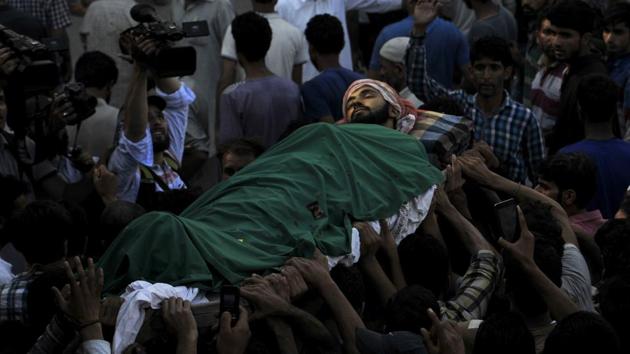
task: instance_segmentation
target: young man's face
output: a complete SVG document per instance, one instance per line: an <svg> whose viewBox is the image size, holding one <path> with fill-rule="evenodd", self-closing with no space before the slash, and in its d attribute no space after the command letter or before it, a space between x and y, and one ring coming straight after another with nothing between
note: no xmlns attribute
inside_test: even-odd
<svg viewBox="0 0 630 354"><path fill-rule="evenodd" d="M541 179L539 179L538 185L535 186L535 190L540 193L548 197L549 198L557 201L559 196L559 190L556 184L552 182Z"/></svg>
<svg viewBox="0 0 630 354"><path fill-rule="evenodd" d="M163 114L161 110L155 106L149 105L149 125L152 138L153 148L155 152L160 152L164 151L168 149L170 145L170 139L168 133L168 126Z"/></svg>
<svg viewBox="0 0 630 354"><path fill-rule="evenodd" d="M567 61L579 55L583 44L583 36L578 31L566 28L558 27L551 24L549 25L548 32L551 39L551 45L556 59L560 61Z"/></svg>
<svg viewBox="0 0 630 354"><path fill-rule="evenodd" d="M376 90L376 89L366 86L353 91L349 96L346 106L346 115L352 123L369 123L384 124L389 115L388 106L382 95Z"/></svg>
<svg viewBox="0 0 630 354"><path fill-rule="evenodd" d="M500 61L488 58L481 58L473 63L472 68L474 84L478 94L483 97L492 97L503 94L505 81L511 76L512 71L511 67L505 67Z"/></svg>
<svg viewBox="0 0 630 354"><path fill-rule="evenodd" d="M625 54L630 52L630 30L625 23L617 23L613 25L606 25L604 29L603 35L603 39L606 44L608 52L611 56L616 56Z"/></svg>
<svg viewBox="0 0 630 354"><path fill-rule="evenodd" d="M555 53L553 49L552 42L553 37L552 37L550 29L551 27L551 23L548 19L544 19L541 23L539 30L537 34L537 42L539 46L543 53L552 59L555 59Z"/></svg>

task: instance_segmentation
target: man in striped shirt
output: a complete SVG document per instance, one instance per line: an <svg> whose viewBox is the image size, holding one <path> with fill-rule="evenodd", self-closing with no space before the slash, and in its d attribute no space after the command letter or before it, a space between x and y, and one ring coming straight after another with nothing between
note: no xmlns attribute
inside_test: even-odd
<svg viewBox="0 0 630 354"><path fill-rule="evenodd" d="M426 52L424 42L424 36L427 25L436 15L437 1L418 1L415 11L415 22L411 40L406 59L408 86L419 99L429 101L436 97L447 96L459 102L464 109L465 116L473 120L475 132L473 137L477 141L482 140L488 143L501 163L501 174L517 182L534 181L536 168L544 159L543 139L539 124L533 113L523 105L512 100L508 92L504 89L505 81L511 77L513 64L509 44L500 38L492 37L483 38L474 43L471 51L472 75L477 94L471 95L461 90L447 90L428 75L426 69Z"/></svg>

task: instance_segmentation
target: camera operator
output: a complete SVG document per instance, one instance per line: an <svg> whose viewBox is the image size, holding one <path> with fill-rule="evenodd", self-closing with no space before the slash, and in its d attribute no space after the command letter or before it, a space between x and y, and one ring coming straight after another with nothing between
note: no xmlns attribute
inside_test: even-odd
<svg viewBox="0 0 630 354"><path fill-rule="evenodd" d="M185 132L187 127L189 106L195 99L194 92L176 78L159 78L152 74L148 64L162 48L162 43L147 37L144 38L121 38L121 42L129 43L134 61L134 71L124 111L124 131L108 162L109 169L119 176L119 199L131 202L137 202L149 209L154 209L155 205L151 205L162 192L175 191L187 188L176 171L183 156ZM152 76L157 86L155 95L147 96L147 80Z"/></svg>
<svg viewBox="0 0 630 354"><path fill-rule="evenodd" d="M15 133L10 133L3 130L6 152L3 156L0 173L7 175L12 175L25 182L31 182L37 198L60 200L65 199L79 201L92 191L91 178L84 178L91 170L94 164L90 156L78 153L68 154L68 138L65 128L67 124L73 124L85 118L76 112L72 101L67 95L68 87L63 85L53 89L40 90L35 93L15 93L22 88L14 85L21 79L19 69L23 60L12 48L0 46L0 66L2 70L2 79L5 93L12 93L12 97L7 97L8 109L7 117L13 117L8 122ZM85 96L85 102L89 101L89 97ZM15 102L18 98L22 102Z"/></svg>

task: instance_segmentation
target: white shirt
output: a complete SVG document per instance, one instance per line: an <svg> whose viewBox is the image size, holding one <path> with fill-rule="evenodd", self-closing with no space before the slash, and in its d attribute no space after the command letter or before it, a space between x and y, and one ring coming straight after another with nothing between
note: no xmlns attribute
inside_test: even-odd
<svg viewBox="0 0 630 354"><path fill-rule="evenodd" d="M350 42L347 28L346 11L359 10L378 13L401 9L402 0L279 0L275 8L281 17L295 26L303 32L309 20L316 15L327 13L338 18L342 24L345 44L340 54L340 64L344 67L351 70L353 69ZM312 63L308 62L303 69L303 82L308 81L319 73Z"/></svg>
<svg viewBox="0 0 630 354"><path fill-rule="evenodd" d="M112 96L110 100L110 104L116 107L121 107L127 94L128 86L130 82L132 73L132 66L128 63L122 60L118 55L121 51L119 45L119 37L121 32L138 24L130 17L130 10L136 3L132 0L98 0L90 4L82 21L80 32L82 35L86 35L86 47L87 51L93 51L98 50L110 56L115 60L119 73L116 85L112 88Z"/></svg>
<svg viewBox="0 0 630 354"><path fill-rule="evenodd" d="M101 98L97 98L97 105L95 109L95 113L82 122L79 129L79 133L77 139L77 144L86 152L95 157L102 157L113 144L117 125L119 110L116 108L107 104L105 100ZM71 147L74 143L77 125L66 127Z"/></svg>
<svg viewBox="0 0 630 354"><path fill-rule="evenodd" d="M119 177L118 199L132 202L136 202L140 187L141 177L139 169L139 164L149 167L159 176L166 176L166 181L170 189L176 190L185 188L185 184L177 174L165 163L156 166L153 161L153 149L151 131L147 128L144 138L137 142L132 142L122 134L118 145L110 157L108 168ZM179 161L183 159L184 141L188 119L188 112L189 106L195 99L195 94L183 83L179 90L171 94L166 94L156 89L158 95L165 99L167 105L163 113L168 125L168 132L170 140L169 153ZM156 183L156 191L162 190Z"/></svg>
<svg viewBox="0 0 630 354"><path fill-rule="evenodd" d="M14 277L14 275L12 272L12 265L1 258L0 259L0 285L6 284L11 282Z"/></svg>
<svg viewBox="0 0 630 354"><path fill-rule="evenodd" d="M293 67L308 62L308 57L307 44L303 32L283 19L276 13L257 13L267 19L272 31L272 39L270 47L265 57L265 63L268 69L277 76L291 80ZM221 52L222 57L238 62L234 39L231 32L231 24L227 30L223 42ZM239 64L239 70L242 70Z"/></svg>

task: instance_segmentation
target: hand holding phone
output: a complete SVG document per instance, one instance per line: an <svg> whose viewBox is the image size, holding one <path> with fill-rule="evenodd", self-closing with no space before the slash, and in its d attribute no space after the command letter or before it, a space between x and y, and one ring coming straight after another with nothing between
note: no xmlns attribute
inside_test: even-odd
<svg viewBox="0 0 630 354"><path fill-rule="evenodd" d="M520 228L517 207L518 204L514 198L511 198L495 204L494 206L495 216L497 222L497 226L501 237L510 242L514 242L519 238L520 232Z"/></svg>
<svg viewBox="0 0 630 354"><path fill-rule="evenodd" d="M240 291L238 287L225 285L227 286L222 286L220 294L220 314L223 314L225 312L230 312L232 319L232 326L238 321L240 313L239 307L240 299Z"/></svg>

